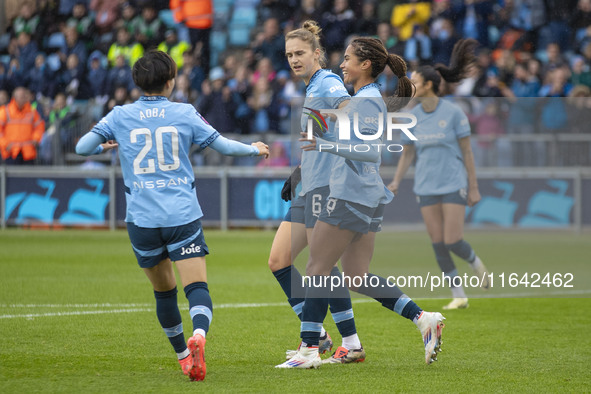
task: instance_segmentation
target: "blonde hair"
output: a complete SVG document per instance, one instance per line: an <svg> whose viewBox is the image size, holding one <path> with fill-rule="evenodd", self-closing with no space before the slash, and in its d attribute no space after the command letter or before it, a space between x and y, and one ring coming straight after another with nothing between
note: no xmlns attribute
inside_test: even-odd
<svg viewBox="0 0 591 394"><path fill-rule="evenodd" d="M320 34L322 30L319 25L314 20L308 20L302 23L302 27L292 31L286 34L285 40L294 39L299 39L304 42L309 43L313 51L320 50L320 54L319 61L320 66L324 68L327 63L326 58L326 54L324 48L320 44Z"/></svg>

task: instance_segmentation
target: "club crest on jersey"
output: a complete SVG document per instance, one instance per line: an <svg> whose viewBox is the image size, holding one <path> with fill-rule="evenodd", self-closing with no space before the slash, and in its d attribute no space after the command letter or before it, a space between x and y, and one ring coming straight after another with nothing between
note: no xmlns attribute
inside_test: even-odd
<svg viewBox="0 0 591 394"><path fill-rule="evenodd" d="M440 120L438 123L439 127L441 128L445 128L447 126L447 122L444 120Z"/></svg>

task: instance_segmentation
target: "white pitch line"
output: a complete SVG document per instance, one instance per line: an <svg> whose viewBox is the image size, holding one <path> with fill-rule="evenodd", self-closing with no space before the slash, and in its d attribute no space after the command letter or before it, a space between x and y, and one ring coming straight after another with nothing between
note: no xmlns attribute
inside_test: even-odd
<svg viewBox="0 0 591 394"><path fill-rule="evenodd" d="M115 303L117 304L109 303L96 303L94 304L0 304L0 308L101 308L103 307L108 308L110 307L119 308L149 307L154 305L153 304L143 303Z"/></svg>
<svg viewBox="0 0 591 394"><path fill-rule="evenodd" d="M87 315L100 314L130 313L145 312L154 312L153 304L122 304L104 303L102 304L0 304L0 308L64 308L125 308L123 309L111 309L84 311L51 312L47 313L25 314L10 314L0 315L0 319L25 318ZM514 297L518 298L535 297L543 298L543 296L562 295L578 295L591 294L591 289L589 290L579 290L557 291L542 293L531 292L519 293L504 293L483 295L473 298L485 298L489 299L496 298L507 298ZM280 307L288 305L284 302L275 302L273 303L231 303L214 305L214 309L264 308L267 307ZM357 304L373 302L375 300L366 298L364 299L352 299L352 303ZM417 300L434 299L435 298L414 298Z"/></svg>
<svg viewBox="0 0 591 394"><path fill-rule="evenodd" d="M107 310L85 311L59 312L48 313L32 314L1 315L0 314L0 319L23 318L52 317L59 316L91 315L94 314L109 314L122 313L145 312L153 312L153 309L143 308L135 308L133 309L117 309Z"/></svg>

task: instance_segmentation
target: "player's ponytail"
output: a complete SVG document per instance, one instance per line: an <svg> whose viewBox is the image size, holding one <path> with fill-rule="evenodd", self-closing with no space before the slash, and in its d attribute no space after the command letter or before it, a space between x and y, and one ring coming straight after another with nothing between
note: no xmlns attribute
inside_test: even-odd
<svg viewBox="0 0 591 394"><path fill-rule="evenodd" d="M452 52L449 66L439 63L433 66L422 66L417 69L417 73L421 75L425 82L431 81L433 85L433 90L435 94L439 93L441 81L442 77L446 82L453 83L460 82L468 75L471 64L475 61L475 50L478 45L478 41L471 39L462 39L455 44Z"/></svg>
<svg viewBox="0 0 591 394"><path fill-rule="evenodd" d="M403 58L395 54L389 54L388 59L388 65L394 74L398 79L398 85L395 94L387 99L388 110L392 112L398 111L407 105L414 94L414 85L407 75L407 65Z"/></svg>
<svg viewBox="0 0 591 394"><path fill-rule="evenodd" d="M387 97L386 101L389 111L395 112L407 105L414 93L414 87L410 79L406 76L407 68L404 59L397 55L393 54L389 54L381 40L375 38L365 37L361 37L353 40L350 44L354 51L355 56L362 62L368 59L371 63L371 78L376 79L384 70L387 65L391 69L398 79L398 86L394 96Z"/></svg>
<svg viewBox="0 0 591 394"><path fill-rule="evenodd" d="M472 39L462 39L455 44L451 54L450 65L446 66L442 64L436 64L434 67L441 75L446 82L454 83L459 82L466 77L469 71L469 67L475 60L475 50L478 45L478 42Z"/></svg>
<svg viewBox="0 0 591 394"><path fill-rule="evenodd" d="M312 51L316 51L318 49L320 52L319 63L321 67L325 68L327 63L326 58L326 54L324 48L320 44L320 34L322 30L318 24L318 23L312 20L307 20L303 22L303 23L301 28L291 31L285 35L285 39L286 41L290 39L299 39L311 45Z"/></svg>

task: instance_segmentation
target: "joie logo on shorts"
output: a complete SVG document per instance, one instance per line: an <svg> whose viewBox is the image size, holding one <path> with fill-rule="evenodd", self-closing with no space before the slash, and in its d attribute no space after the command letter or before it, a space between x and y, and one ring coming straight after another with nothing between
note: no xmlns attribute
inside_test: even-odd
<svg viewBox="0 0 591 394"><path fill-rule="evenodd" d="M459 194L462 199L465 200L467 199L467 190L465 188L461 188L459 191Z"/></svg>
<svg viewBox="0 0 591 394"><path fill-rule="evenodd" d="M182 247L181 254L181 256L196 253L200 253L201 251L201 246L199 245L195 246L195 244L193 243L188 247Z"/></svg>

